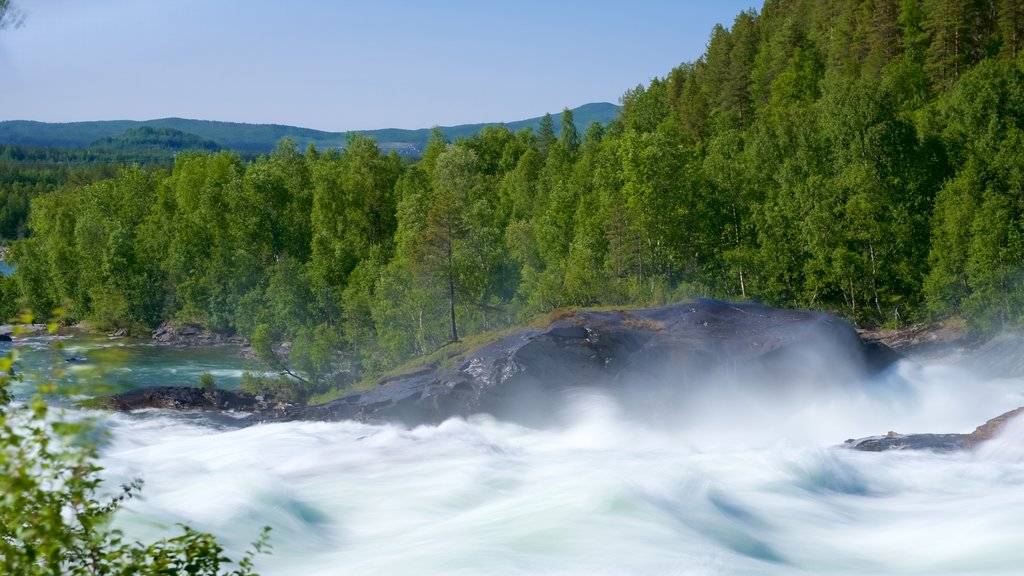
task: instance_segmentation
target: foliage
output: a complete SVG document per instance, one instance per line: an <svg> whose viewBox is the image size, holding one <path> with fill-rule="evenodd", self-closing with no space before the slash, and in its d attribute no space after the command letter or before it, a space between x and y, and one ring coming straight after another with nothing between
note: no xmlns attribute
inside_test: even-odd
<svg viewBox="0 0 1024 576"><path fill-rule="evenodd" d="M214 377L210 372L204 372L200 374L198 381L199 387L212 390L212 389L216 388L216 383Z"/></svg>
<svg viewBox="0 0 1024 576"><path fill-rule="evenodd" d="M28 576L60 574L73 575L253 575L253 556L268 549L268 527L236 565L224 553L223 548L212 535L182 525L180 535L147 544L129 539L110 525L118 509L141 489L141 481L130 482L108 498L101 476L102 469L97 465L97 430L88 421L74 420L48 406L43 395L54 390L54 385L46 384L27 402L14 402L10 386L21 377L15 373L16 349L0 359L0 489L4 496L0 505L0 569L3 573Z"/></svg>
<svg viewBox="0 0 1024 576"><path fill-rule="evenodd" d="M965 316L976 328L992 330L1024 323L1024 74L1020 51L1024 20L1016 3L939 0L876 0L872 2L770 1L711 31L706 54L624 94L620 118L579 131L580 109L542 117L530 126L487 126L459 134L439 128L423 132L423 157L413 165L366 135L348 137L343 150L314 148L304 132L254 160L231 152L178 154L170 173L128 167L81 186L54 184L45 171L6 189L10 218L0 211L0 227L18 240L11 249L19 300L37 308L66 305L72 320L130 327L180 319L247 336L278 378L252 378L253 388L299 400L431 354L459 340L565 306L648 305L691 296L709 296L833 310L863 325L896 325ZM19 164L7 181L24 180ZM209 138L198 125L185 130Z"/></svg>
<svg viewBox="0 0 1024 576"><path fill-rule="evenodd" d="M244 372L240 384L240 390L256 395L263 396L264 400L287 403L298 403L306 400L296 383L296 381L285 376L274 376L251 372Z"/></svg>

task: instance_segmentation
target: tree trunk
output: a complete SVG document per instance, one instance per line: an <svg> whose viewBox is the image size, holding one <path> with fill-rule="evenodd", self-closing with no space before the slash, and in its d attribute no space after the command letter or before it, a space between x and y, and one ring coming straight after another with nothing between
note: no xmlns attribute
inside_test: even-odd
<svg viewBox="0 0 1024 576"><path fill-rule="evenodd" d="M877 269L875 253L873 247L873 243L868 242L869 251L872 267L872 287L873 295L879 317L884 317L880 307L880 302L877 287Z"/></svg>
<svg viewBox="0 0 1024 576"><path fill-rule="evenodd" d="M448 269L449 314L450 318L451 338L452 343L459 341L455 313L455 288L452 247L451 242L449 242L447 247Z"/></svg>
<svg viewBox="0 0 1024 576"><path fill-rule="evenodd" d="M735 205L731 206L734 223L735 244L738 250L741 248L741 242L739 228L739 221ZM744 272L741 265L739 272L739 279L741 290L741 294L744 299L746 296L745 289Z"/></svg>
<svg viewBox="0 0 1024 576"><path fill-rule="evenodd" d="M452 273L449 276L449 309L451 333L451 338L452 342L456 342L459 340L456 323L455 308L455 292L454 279Z"/></svg>

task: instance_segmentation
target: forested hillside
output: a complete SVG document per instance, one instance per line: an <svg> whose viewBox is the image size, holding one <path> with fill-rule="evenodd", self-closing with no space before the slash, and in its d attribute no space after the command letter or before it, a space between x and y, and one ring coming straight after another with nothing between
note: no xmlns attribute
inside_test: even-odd
<svg viewBox="0 0 1024 576"><path fill-rule="evenodd" d="M624 94L622 116L609 126L577 128L569 111L531 131L493 127L451 143L436 132L416 165L382 153L372 139L354 136L342 152L298 149L290 140L251 164L228 152L180 154L170 175L127 167L112 179L35 197L31 207L31 236L11 247L22 304L41 311L63 306L68 320L147 328L169 319L197 321L219 330L237 330L267 350L273 341L292 341L291 365L310 380L384 369L467 334L502 327L562 306L653 304L701 295L832 310L861 323L896 325L962 316L980 330L1020 324L1024 316L1024 7L1014 0L769 0L761 10L740 13L731 27L713 29L705 56Z"/></svg>

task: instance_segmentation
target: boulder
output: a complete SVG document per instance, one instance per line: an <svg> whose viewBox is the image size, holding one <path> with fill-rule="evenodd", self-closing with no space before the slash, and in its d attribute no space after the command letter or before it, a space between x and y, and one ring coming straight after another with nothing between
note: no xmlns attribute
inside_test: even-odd
<svg viewBox="0 0 1024 576"><path fill-rule="evenodd" d="M621 400L625 408L643 419L669 418L694 398L713 389L726 394L734 386L767 398L802 395L822 386L862 385L864 378L888 367L899 357L883 344L862 342L848 323L826 313L776 309L752 303L734 304L709 299L657 308L627 311L574 311L545 328L524 329L476 349L447 359L451 367L428 366L379 381L374 389L353 393L326 404L291 409L259 420L340 420L387 421L413 425L439 422L450 417L483 413L529 425L545 425L557 418L566 392L582 388L599 389Z"/></svg>
<svg viewBox="0 0 1024 576"><path fill-rule="evenodd" d="M259 401L252 394L218 389L206 389L194 387L156 386L114 395L102 399L100 403L103 407L114 410L127 411L150 408L181 410L228 410L253 411L259 407Z"/></svg>
<svg viewBox="0 0 1024 576"><path fill-rule="evenodd" d="M890 450L928 450L938 452L950 452L964 449L969 435L965 434L899 434L892 431L883 436L876 436L858 439L850 439L845 441L844 446L860 451L879 452Z"/></svg>

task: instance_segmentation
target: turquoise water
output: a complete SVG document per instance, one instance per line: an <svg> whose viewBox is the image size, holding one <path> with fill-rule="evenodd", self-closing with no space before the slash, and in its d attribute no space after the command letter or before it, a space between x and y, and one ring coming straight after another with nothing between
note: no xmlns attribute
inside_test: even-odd
<svg viewBox="0 0 1024 576"><path fill-rule="evenodd" d="M197 386L200 375L207 372L213 375L216 386L227 389L237 389L244 372L262 370L260 363L241 358L239 346L179 347L156 344L146 340L100 337L46 337L21 338L17 341L27 382L21 383L21 390L26 389L39 379L51 376L50 370L55 368L62 373L55 376L66 380L75 396L88 396L152 386ZM0 354L13 345L8 343L0 347Z"/></svg>
<svg viewBox="0 0 1024 576"><path fill-rule="evenodd" d="M4 261L0 261L0 275L6 276L10 276L13 272L13 268Z"/></svg>

